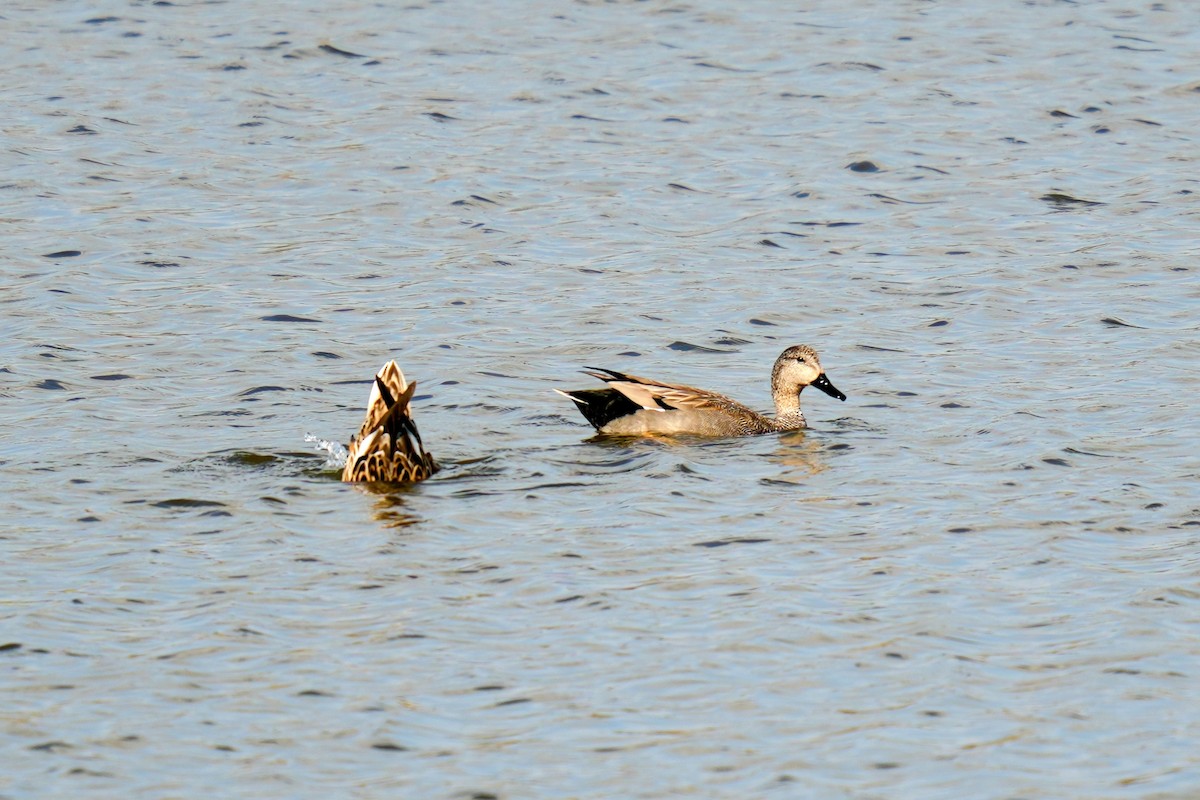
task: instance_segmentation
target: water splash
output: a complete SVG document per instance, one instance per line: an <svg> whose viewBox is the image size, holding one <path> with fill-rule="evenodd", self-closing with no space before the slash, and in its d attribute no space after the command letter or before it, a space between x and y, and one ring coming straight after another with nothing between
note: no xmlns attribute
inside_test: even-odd
<svg viewBox="0 0 1200 800"><path fill-rule="evenodd" d="M325 440L311 433L306 433L303 441L315 444L315 449L327 453L326 465L331 468L343 469L348 457L348 450L338 442Z"/></svg>

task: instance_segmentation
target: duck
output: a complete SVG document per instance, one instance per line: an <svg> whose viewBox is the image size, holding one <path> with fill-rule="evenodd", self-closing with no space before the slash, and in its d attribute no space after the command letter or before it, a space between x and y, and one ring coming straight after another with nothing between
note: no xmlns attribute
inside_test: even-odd
<svg viewBox="0 0 1200 800"><path fill-rule="evenodd" d="M717 437L743 436L805 429L807 424L800 407L800 393L810 385L839 400L845 401L847 397L832 384L821 366L817 352L808 345L795 345L784 350L774 362L771 377L771 391L776 413L772 419L724 395L707 390L641 377L603 368L587 367L583 372L606 383L608 388L565 391L554 390L575 402L582 415L600 434L624 436L682 435Z"/></svg>
<svg viewBox="0 0 1200 800"><path fill-rule="evenodd" d="M438 471L439 467L423 444L409 407L417 382L407 382L395 360L389 360L376 374L368 401L365 419L357 435L352 437L348 449L347 460L342 473L342 482L367 482L412 483L424 480Z"/></svg>

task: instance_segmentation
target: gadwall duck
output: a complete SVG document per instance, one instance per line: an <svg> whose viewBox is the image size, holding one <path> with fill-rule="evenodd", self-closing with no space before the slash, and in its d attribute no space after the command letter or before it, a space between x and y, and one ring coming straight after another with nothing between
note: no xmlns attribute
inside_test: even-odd
<svg viewBox="0 0 1200 800"><path fill-rule="evenodd" d="M774 418L767 417L723 395L705 390L635 376L611 370L590 367L584 372L605 382L611 388L558 392L574 401L585 418L602 434L627 435L676 434L720 437L750 435L807 428L800 406L800 392L810 384L843 402L847 397L834 387L824 373L815 350L805 344L787 348L777 359L772 370L771 384L776 413Z"/></svg>
<svg viewBox="0 0 1200 800"><path fill-rule="evenodd" d="M439 469L433 458L424 448L416 426L410 414L409 405L416 387L416 382L407 383L395 360L390 360L379 370L372 386L364 422L357 436L353 437L348 447L348 456L342 475L343 482L416 482L429 477Z"/></svg>

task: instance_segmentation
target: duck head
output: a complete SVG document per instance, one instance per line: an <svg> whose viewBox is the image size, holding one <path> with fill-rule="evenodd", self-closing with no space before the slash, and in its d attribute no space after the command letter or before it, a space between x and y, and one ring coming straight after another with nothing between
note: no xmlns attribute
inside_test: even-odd
<svg viewBox="0 0 1200 800"><path fill-rule="evenodd" d="M806 345L798 345L789 348L781 354L774 365L772 377L772 387L774 391L799 394L806 386L812 385L828 395L842 401L846 401L846 396L833 385L823 371L816 351Z"/></svg>

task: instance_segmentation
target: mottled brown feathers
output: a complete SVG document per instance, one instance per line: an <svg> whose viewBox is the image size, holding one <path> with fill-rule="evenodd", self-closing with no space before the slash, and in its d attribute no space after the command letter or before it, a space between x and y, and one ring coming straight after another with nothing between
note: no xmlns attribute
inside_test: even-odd
<svg viewBox="0 0 1200 800"><path fill-rule="evenodd" d="M407 382L394 360L386 363L377 373L372 388L363 425L348 447L349 454L341 478L347 482L416 482L429 477L439 469L431 454L425 450L409 408L416 384Z"/></svg>

